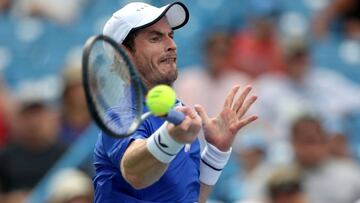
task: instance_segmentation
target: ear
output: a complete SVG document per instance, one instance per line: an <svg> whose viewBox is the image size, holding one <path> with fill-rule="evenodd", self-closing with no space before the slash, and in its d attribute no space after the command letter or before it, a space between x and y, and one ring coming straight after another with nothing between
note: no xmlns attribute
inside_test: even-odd
<svg viewBox="0 0 360 203"><path fill-rule="evenodd" d="M126 54L130 56L131 54L132 56L131 52L132 54L132 50L122 44L119 44L121 48L123 48L126 52Z"/></svg>
<svg viewBox="0 0 360 203"><path fill-rule="evenodd" d="M134 61L134 56L135 50L133 50L127 47L122 44L120 44L120 47L124 49L122 50L125 50L126 54L133 63Z"/></svg>

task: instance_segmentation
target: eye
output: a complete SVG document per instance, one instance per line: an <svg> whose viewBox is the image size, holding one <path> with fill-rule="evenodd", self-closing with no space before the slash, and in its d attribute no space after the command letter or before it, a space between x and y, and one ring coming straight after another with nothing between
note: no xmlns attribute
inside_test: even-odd
<svg viewBox="0 0 360 203"><path fill-rule="evenodd" d="M152 36L150 39L150 41L155 42L157 42L161 40L161 37L159 36Z"/></svg>

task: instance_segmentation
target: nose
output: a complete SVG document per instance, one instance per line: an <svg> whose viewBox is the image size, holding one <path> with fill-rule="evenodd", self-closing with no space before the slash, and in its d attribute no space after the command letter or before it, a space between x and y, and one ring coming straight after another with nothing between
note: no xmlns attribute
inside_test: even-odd
<svg viewBox="0 0 360 203"><path fill-rule="evenodd" d="M176 44L173 38L169 37L168 36L166 51L175 51L177 48Z"/></svg>

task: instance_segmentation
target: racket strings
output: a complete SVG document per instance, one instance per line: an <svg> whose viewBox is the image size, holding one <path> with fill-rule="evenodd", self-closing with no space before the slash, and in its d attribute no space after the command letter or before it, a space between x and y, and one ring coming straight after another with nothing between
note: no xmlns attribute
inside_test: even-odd
<svg viewBox="0 0 360 203"><path fill-rule="evenodd" d="M111 130L120 134L126 134L131 124L136 119L138 115L136 99L136 93L137 89L136 84L132 79L129 65L118 52L115 48L103 41L98 41L93 46L90 57L89 70L89 78L91 82L91 92L97 113L100 115L100 118L105 125Z"/></svg>

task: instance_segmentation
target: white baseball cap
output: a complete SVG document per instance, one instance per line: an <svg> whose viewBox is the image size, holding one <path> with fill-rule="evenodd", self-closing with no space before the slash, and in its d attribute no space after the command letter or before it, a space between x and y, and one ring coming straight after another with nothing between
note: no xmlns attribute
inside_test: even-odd
<svg viewBox="0 0 360 203"><path fill-rule="evenodd" d="M158 8L148 4L140 2L134 2L128 4L114 13L110 19L106 23L103 29L103 34L112 38L119 43L122 43L127 36L131 30L136 30L150 26L160 20L165 15L172 29L177 29L183 26L187 23L189 16L188 10L184 4L180 2L177 2Z"/></svg>

